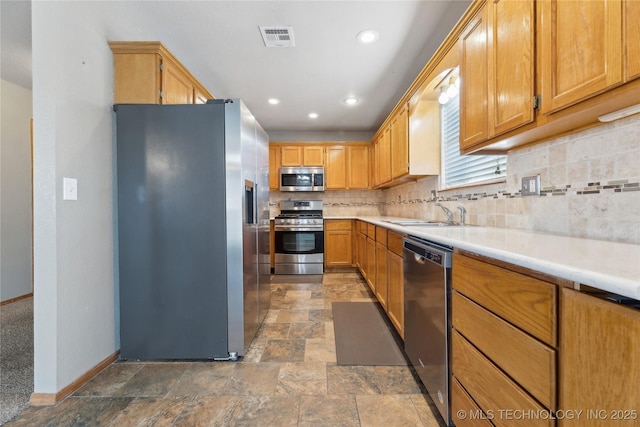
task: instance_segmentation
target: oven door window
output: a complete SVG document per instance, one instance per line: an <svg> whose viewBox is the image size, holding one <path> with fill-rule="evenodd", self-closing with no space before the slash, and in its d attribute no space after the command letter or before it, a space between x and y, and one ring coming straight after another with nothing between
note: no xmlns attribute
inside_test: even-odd
<svg viewBox="0 0 640 427"><path fill-rule="evenodd" d="M303 174L297 173L299 174L281 174L281 185L284 187L311 187L311 180L312 174L301 173Z"/></svg>
<svg viewBox="0 0 640 427"><path fill-rule="evenodd" d="M275 231L275 249L276 253L287 254L310 254L323 253L324 249L323 231Z"/></svg>

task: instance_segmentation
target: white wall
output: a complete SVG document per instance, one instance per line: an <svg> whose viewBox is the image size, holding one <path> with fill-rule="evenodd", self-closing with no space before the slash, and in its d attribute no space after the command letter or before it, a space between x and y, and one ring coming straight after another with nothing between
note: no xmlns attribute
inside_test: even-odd
<svg viewBox="0 0 640 427"><path fill-rule="evenodd" d="M32 214L31 191L31 159L30 122L32 115L32 91L4 80L0 80L0 127L1 131L0 142L0 302L28 294L32 291L32 261L31 257L32 235L31 224Z"/></svg>
<svg viewBox="0 0 640 427"><path fill-rule="evenodd" d="M83 2L33 2L32 11L33 45L34 155L34 236L35 240L34 279L34 367L35 393L56 393L116 351L114 284L114 221L113 208L114 196L112 123L113 77L112 55L106 42L110 37L105 21L134 28L122 19L117 19L103 10L105 3ZM78 201L62 201L62 177L69 177L78 179Z"/></svg>

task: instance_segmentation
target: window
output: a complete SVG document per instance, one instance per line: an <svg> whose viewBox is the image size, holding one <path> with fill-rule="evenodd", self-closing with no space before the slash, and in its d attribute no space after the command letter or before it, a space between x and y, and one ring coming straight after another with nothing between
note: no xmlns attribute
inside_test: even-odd
<svg viewBox="0 0 640 427"><path fill-rule="evenodd" d="M441 152L442 160L440 183L440 188L443 189L492 181L506 177L506 155L460 155L459 140L460 115L459 102L459 97L455 96L440 107L441 111L441 136L442 148Z"/></svg>

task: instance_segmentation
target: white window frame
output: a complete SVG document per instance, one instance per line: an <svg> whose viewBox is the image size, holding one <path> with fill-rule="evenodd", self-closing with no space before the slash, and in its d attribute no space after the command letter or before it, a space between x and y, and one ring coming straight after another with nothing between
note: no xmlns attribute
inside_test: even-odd
<svg viewBox="0 0 640 427"><path fill-rule="evenodd" d="M439 181L439 189L444 190L467 186L488 184L506 181L506 155L460 155L459 132L460 115L459 96L456 96L440 107L441 135L441 173Z"/></svg>

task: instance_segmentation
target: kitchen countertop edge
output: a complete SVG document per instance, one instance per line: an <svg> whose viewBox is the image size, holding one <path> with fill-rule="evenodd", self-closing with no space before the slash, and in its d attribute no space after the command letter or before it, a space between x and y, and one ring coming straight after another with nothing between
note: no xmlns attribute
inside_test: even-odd
<svg viewBox="0 0 640 427"><path fill-rule="evenodd" d="M324 216L325 220L347 219L360 220L402 233L434 241L441 244L464 250L589 286L605 291L640 300L640 245L554 235L546 233L506 228L471 226L467 227L436 227L402 226L386 222L390 220L405 220L409 218L354 216ZM530 246L519 244L518 242L526 243Z"/></svg>

